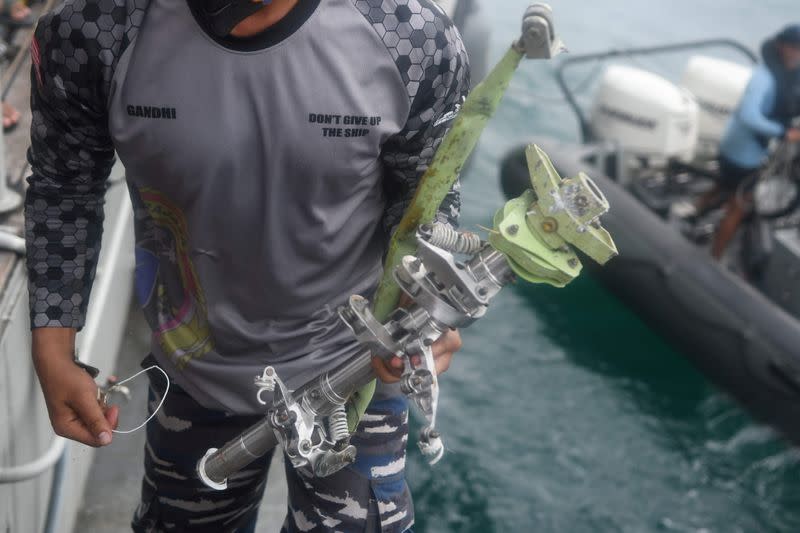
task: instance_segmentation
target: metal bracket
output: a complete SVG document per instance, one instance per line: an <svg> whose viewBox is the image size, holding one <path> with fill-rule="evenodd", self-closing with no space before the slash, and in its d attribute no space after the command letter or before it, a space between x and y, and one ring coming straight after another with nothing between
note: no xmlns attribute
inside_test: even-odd
<svg viewBox="0 0 800 533"><path fill-rule="evenodd" d="M262 397L264 392L273 392L273 405L278 406L269 410L274 433L284 449L285 453L295 468L309 467L316 477L326 477L353 463L356 457L356 448L348 443L349 435L338 435L339 442L325 438L325 431L318 416L303 402L298 402L272 366L267 366L261 376L257 376L254 381L258 388L257 399L263 406L268 404Z"/></svg>
<svg viewBox="0 0 800 533"><path fill-rule="evenodd" d="M535 4L530 6L524 15L522 27L522 37L513 45L520 53L524 53L528 59L550 59L567 50L564 43L556 36L552 16L552 8L547 4Z"/></svg>
<svg viewBox="0 0 800 533"><path fill-rule="evenodd" d="M354 295L349 298L348 305L339 308L339 315L346 324L352 331L361 344L367 347L372 351L373 355L385 358L390 357L400 352L400 346L381 322L374 316L369 307L369 301L358 295Z"/></svg>

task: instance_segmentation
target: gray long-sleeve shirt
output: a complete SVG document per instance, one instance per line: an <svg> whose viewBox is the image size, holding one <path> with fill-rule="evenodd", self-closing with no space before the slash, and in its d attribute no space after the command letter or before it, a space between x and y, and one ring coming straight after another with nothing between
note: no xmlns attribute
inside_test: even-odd
<svg viewBox="0 0 800 533"><path fill-rule="evenodd" d="M378 281L389 228L396 225L449 124L446 119L464 99L468 84L467 59L458 31L430 0L302 0L285 19L258 36L247 39L215 39L204 27L191 0L67 0L39 22L32 47L32 172L25 206L32 327L82 327L97 259L102 228L102 199L115 150L124 164L135 213L136 245L136 293L153 332L152 352L173 378L204 405L239 413L261 412L253 394L252 378L270 363L294 388L357 350L357 345L334 311L353 293L370 294ZM459 212L457 187L442 206L441 216L453 221Z"/></svg>

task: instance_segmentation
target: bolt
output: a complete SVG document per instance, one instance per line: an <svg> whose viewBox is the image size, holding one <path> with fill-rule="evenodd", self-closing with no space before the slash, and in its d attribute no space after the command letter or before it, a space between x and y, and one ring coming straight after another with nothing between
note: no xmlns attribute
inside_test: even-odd
<svg viewBox="0 0 800 533"><path fill-rule="evenodd" d="M308 454L311 450L312 446L310 441L308 440L302 440L299 444L299 451L304 454Z"/></svg>
<svg viewBox="0 0 800 533"><path fill-rule="evenodd" d="M577 262L579 261L573 258L568 260L568 265L572 268L577 268L579 263Z"/></svg>
<svg viewBox="0 0 800 533"><path fill-rule="evenodd" d="M423 340L423 345L427 347L433 346L434 342L432 339L428 338L427 338Z"/></svg>
<svg viewBox="0 0 800 533"><path fill-rule="evenodd" d="M510 225L506 230L506 231L509 235L514 236L518 233L519 229L520 228L516 225Z"/></svg>
<svg viewBox="0 0 800 533"><path fill-rule="evenodd" d="M547 218L542 222L541 227L544 232L549 233L553 233L558 229L558 225L557 221L552 218Z"/></svg>
<svg viewBox="0 0 800 533"><path fill-rule="evenodd" d="M478 288L477 292L479 296L483 297L487 295L488 291L485 287L482 287Z"/></svg>

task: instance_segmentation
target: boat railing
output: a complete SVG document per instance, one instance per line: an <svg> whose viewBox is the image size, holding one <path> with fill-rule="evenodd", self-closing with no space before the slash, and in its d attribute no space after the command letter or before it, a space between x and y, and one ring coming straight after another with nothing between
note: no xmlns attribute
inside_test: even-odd
<svg viewBox="0 0 800 533"><path fill-rule="evenodd" d="M59 436L54 436L45 451L33 460L17 465L0 467L0 484L10 484L24 482L38 477L52 470L53 474L43 531L49 533L55 531L60 505L65 466L66 439ZM18 51L8 67L0 71L0 100L5 101L26 63L29 47L33 39L33 28L21 40ZM5 139L0 131L0 211L4 213L15 210L21 205L22 199L20 194L10 188L8 182L7 163L5 155ZM25 244L23 239L14 233L0 228L0 250L9 251L21 256L25 254ZM56 5L56 0L48 0L41 7L41 14L49 11ZM25 283L15 283L14 286L23 287ZM8 38L9 42L14 35L9 32Z"/></svg>

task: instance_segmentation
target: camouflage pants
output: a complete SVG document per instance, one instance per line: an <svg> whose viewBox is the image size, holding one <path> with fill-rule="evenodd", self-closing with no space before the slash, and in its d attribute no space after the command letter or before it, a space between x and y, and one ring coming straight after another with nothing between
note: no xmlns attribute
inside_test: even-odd
<svg viewBox="0 0 800 533"><path fill-rule="evenodd" d="M195 463L208 447L226 442L257 421L259 417L230 415L201 407L180 387L172 385L164 405L147 429L141 503L134 516L132 530L139 533L181 532L250 533L254 531L258 508L264 493L271 453L229 479L227 491L215 491L204 486L195 475ZM351 441L359 449L356 463L327 478L313 478L297 471L285 460L288 488L288 511L281 532L405 532L413 525L413 509L404 474L408 414L406 400L392 388L379 386L379 390ZM161 397L158 383L150 383L149 410L154 409Z"/></svg>

